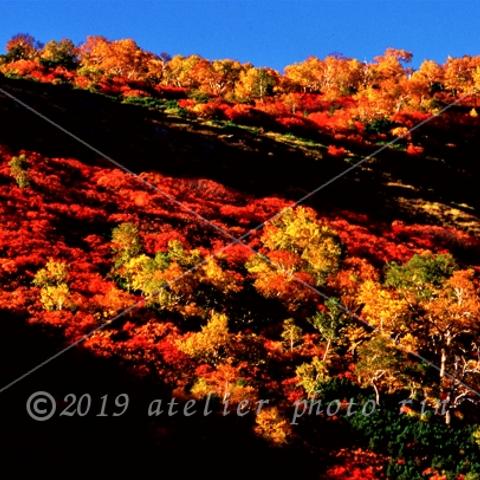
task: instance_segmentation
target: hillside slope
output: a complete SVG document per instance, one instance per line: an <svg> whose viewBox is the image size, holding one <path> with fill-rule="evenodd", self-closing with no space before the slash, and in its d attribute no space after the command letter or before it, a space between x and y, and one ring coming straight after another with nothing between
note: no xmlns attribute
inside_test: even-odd
<svg viewBox="0 0 480 480"><path fill-rule="evenodd" d="M434 284L427 278L420 289L436 288L431 300L408 298L418 320L426 309L438 313L437 300L445 301L444 310L458 314L446 299L460 284L476 319L480 260L480 226L477 184L479 166L470 153L477 150L475 130L447 130L449 116L418 131L418 143L426 147L423 154L413 156L390 147L307 200L308 208L296 208L275 223L253 230L296 200L379 148L380 144L339 140L325 130L307 139L272 130L183 118L73 88L1 77L0 87L139 175L130 175L0 93L0 203L2 223L0 234L0 310L4 319L2 384L7 384L39 362L105 324L77 347L3 393L8 434L1 447L12 452L21 450L53 466L78 460L87 440L95 451L108 443L107 453L134 465L140 455L146 465L161 462L164 468L203 469L220 478L222 473L193 461L225 456L247 475L254 461L272 475L295 474L297 478L342 478L342 469L356 469L359 478L381 478L398 463L419 472L431 467L436 454L445 457L444 471L466 473L477 453L468 435L479 416L468 406L458 406L458 439L453 439L441 419L432 419L431 438L441 438L445 445L432 445L430 437L416 439L417 418L397 415L397 401L408 393L412 383L429 393L428 385L443 388L436 372L406 355L401 357L411 383L395 369L390 385L379 384L386 414L372 427L334 416L305 417L299 425L291 425L293 402L308 395L308 379L324 390L325 398L371 398L374 387L360 375L358 347L376 339L358 320L375 324L381 310L392 335L437 363L437 354L423 326L396 331L400 319L410 318L400 296L403 288L386 283L390 262L407 268L412 257L440 263L449 255L456 266L436 264ZM119 422L100 423L92 413L86 420L57 418L53 423L36 424L26 416L23 402L34 389L51 391L59 401L69 392L100 394L128 392L135 407ZM182 402L213 392L220 401L228 384L233 405L244 399L271 399L270 416L234 416L145 418L144 405L153 398L175 396ZM405 450L369 440L370 428L386 429L391 417L410 442ZM344 329L334 341L311 321L331 313ZM277 264L271 270L246 247L228 244L251 231L245 242ZM23 154L27 186L15 181L11 161ZM300 282L321 290L347 309L343 312ZM328 382L320 382L321 374L315 359L322 359L328 367ZM446 451L456 442L469 447L447 459ZM106 325L109 320L142 299L146 303ZM395 305L375 303L379 291ZM345 156L332 155L331 145L345 148ZM465 469L456 471L461 455L468 455ZM177 463L181 457L192 458L191 466ZM295 329L284 321L293 317Z"/></svg>

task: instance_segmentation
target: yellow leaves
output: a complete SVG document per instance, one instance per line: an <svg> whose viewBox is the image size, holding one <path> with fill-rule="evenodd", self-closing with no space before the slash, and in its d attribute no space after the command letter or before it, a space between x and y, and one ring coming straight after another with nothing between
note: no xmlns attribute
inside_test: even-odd
<svg viewBox="0 0 480 480"><path fill-rule="evenodd" d="M92 73L101 72L106 75L115 76L121 76L131 80L145 80L151 73L158 77L159 63L160 60L150 53L142 50L132 39L124 39L113 41L109 41L105 38L100 36L90 36L82 46L80 50L81 58L81 64L83 73Z"/></svg>
<svg viewBox="0 0 480 480"><path fill-rule="evenodd" d="M45 267L39 270L35 276L33 281L34 285L40 287L40 297L42 304L46 310L61 310L65 307L70 306L70 292L67 284L68 272L68 268L66 262L58 262L50 258Z"/></svg>
<svg viewBox="0 0 480 480"><path fill-rule="evenodd" d="M480 427L478 427L473 431L472 436L476 444L480 447Z"/></svg>
<svg viewBox="0 0 480 480"><path fill-rule="evenodd" d="M402 328L409 315L409 303L403 298L398 298L394 292L383 288L376 282L368 280L361 285L357 299L359 304L364 304L362 314L369 324L382 330L391 331L397 328Z"/></svg>
<svg viewBox="0 0 480 480"><path fill-rule="evenodd" d="M237 283L232 275L224 271L213 256L208 257L204 266L203 265L204 280L212 285L216 288L226 293L234 292L238 292L241 287Z"/></svg>
<svg viewBox="0 0 480 480"><path fill-rule="evenodd" d="M319 222L314 211L303 207L285 209L279 216L266 226L261 239L265 248L269 250L265 254L252 256L246 264L246 268L254 278L254 284L257 290L264 296L268 298L277 297L286 303L289 309L294 310L301 304L311 299L315 293L309 286L322 285L330 274L337 269L340 261L341 247L334 232Z"/></svg>
<svg viewBox="0 0 480 480"><path fill-rule="evenodd" d="M66 263L49 259L45 267L38 271L34 279L34 284L38 286L51 285L55 285L62 282L66 282L68 275L68 268Z"/></svg>
<svg viewBox="0 0 480 480"><path fill-rule="evenodd" d="M289 421L282 416L278 408L273 406L260 410L256 417L256 422L255 431L257 434L273 444L279 446L283 445L287 443L292 434L291 427Z"/></svg>
<svg viewBox="0 0 480 480"><path fill-rule="evenodd" d="M204 61L199 55L191 55L187 57L176 55L166 64L164 72L164 80L166 84L174 84L179 87L194 88L198 86L196 80L192 74L200 62Z"/></svg>
<svg viewBox="0 0 480 480"><path fill-rule="evenodd" d="M480 288L473 270L455 270L451 257L438 255L436 257L418 256L413 258L403 266L392 265L386 270L384 286L369 279L363 283L357 296L357 303L362 305L362 315L375 329L372 336L357 347L360 359L356 366L356 373L362 383L373 385L378 399L380 388L392 391L397 388L407 388L412 392L421 389L426 397L438 395L420 371L413 375L404 368L408 359L407 352L420 352L428 357L433 354L440 356L435 363L441 365L439 387L444 392L451 387L442 379L444 371L458 371L458 359L462 358L464 374L474 372L477 367L471 361L475 354L475 340L480 331ZM399 352L403 353L402 359L397 356Z"/></svg>
<svg viewBox="0 0 480 480"><path fill-rule="evenodd" d="M302 340L302 329L296 325L294 319L290 318L283 322L283 328L281 336L283 340L285 345L287 346L291 352L297 344Z"/></svg>
<svg viewBox="0 0 480 480"><path fill-rule="evenodd" d="M320 91L321 85L321 76L322 62L316 57L313 56L308 58L303 62L290 65L285 68L285 76L292 83L302 87L304 91L315 92Z"/></svg>
<svg viewBox="0 0 480 480"><path fill-rule="evenodd" d="M264 234L262 236L262 241L266 247L272 250L280 249L285 250L296 250L303 249L308 245L310 241L316 241L320 236L320 228L314 211L310 209L302 207L295 208L288 208L282 211L280 216L265 226Z"/></svg>
<svg viewBox="0 0 480 480"><path fill-rule="evenodd" d="M22 155L12 157L9 163L10 171L11 176L14 178L20 188L24 188L30 186L30 181L28 171L28 161L25 155L21 154Z"/></svg>
<svg viewBox="0 0 480 480"><path fill-rule="evenodd" d="M358 60L352 59L341 58L331 55L322 60L315 57L309 57L303 62L290 65L285 68L285 76L288 81L300 87L305 91L314 92L322 92L328 98L333 98L355 92L360 83L364 66Z"/></svg>
<svg viewBox="0 0 480 480"><path fill-rule="evenodd" d="M298 379L298 384L303 387L309 399L310 398L315 398L319 392L322 385L325 382L329 379L327 364L318 357L314 357L311 363L304 363L296 368L296 375Z"/></svg>
<svg viewBox="0 0 480 480"><path fill-rule="evenodd" d="M377 386L382 385L391 392L399 388L405 386L406 377L402 372L402 367L405 360L394 344L390 337L380 334L374 336L369 340L361 345L359 349L359 360L356 365L355 371L360 381L364 386L373 385Z"/></svg>
<svg viewBox="0 0 480 480"><path fill-rule="evenodd" d="M435 83L439 83L443 81L443 70L441 66L436 62L432 60L426 60L419 66L421 67L412 74L411 80L424 83L430 89Z"/></svg>
<svg viewBox="0 0 480 480"><path fill-rule="evenodd" d="M472 328L480 324L480 298L478 285L475 281L474 270L459 270L454 272L450 278L445 282L443 287L437 296L428 302L425 303L424 307L428 315L435 325L436 333L443 334L446 330L452 335L456 335L462 332L467 332Z"/></svg>
<svg viewBox="0 0 480 480"><path fill-rule="evenodd" d="M41 63L51 66L61 66L71 70L76 67L78 62L77 58L78 54L78 49L70 39L63 39L59 41L52 40L46 43L40 55Z"/></svg>
<svg viewBox="0 0 480 480"><path fill-rule="evenodd" d="M69 299L70 293L68 285L64 283L60 283L59 285L48 285L42 288L40 292L40 296L42 304L46 310L50 311L55 310L61 310L69 304Z"/></svg>
<svg viewBox="0 0 480 480"><path fill-rule="evenodd" d="M257 98L262 98L267 95L272 93L273 89L277 84L279 80L279 76L277 72L272 69L262 68L256 68L252 66L249 66L240 72L239 79L236 83L234 91L235 97L241 101L248 101Z"/></svg>
<svg viewBox="0 0 480 480"><path fill-rule="evenodd" d="M415 337L415 335L411 333L406 334L400 338L399 342L399 346L403 351L408 352L417 352L419 348L421 343L417 337Z"/></svg>
<svg viewBox="0 0 480 480"><path fill-rule="evenodd" d="M228 344L230 337L228 326L228 319L226 315L213 311L207 324L203 326L200 332L188 334L185 338L178 340L176 344L180 351L194 358L201 358L211 360L215 360L221 356L222 350Z"/></svg>
<svg viewBox="0 0 480 480"><path fill-rule="evenodd" d="M480 65L478 65L475 69L473 73L473 77L474 87L473 86L474 93L478 93L480 90ZM473 109L475 113L477 113L475 109ZM473 115L471 116L476 116L474 115Z"/></svg>
<svg viewBox="0 0 480 480"><path fill-rule="evenodd" d="M218 260L211 256L207 257L198 249L186 249L180 241L176 240L168 241L168 250L157 252L153 258L140 252L141 246L136 225L125 223L114 229L112 246L116 254L114 271L124 287L131 291L137 291L144 295L150 303L164 310L176 311L186 316L203 316L204 312L201 305L197 305L198 299L202 299L206 289L216 288L226 294L237 292L243 287L238 281L239 275L223 269Z"/></svg>
<svg viewBox="0 0 480 480"><path fill-rule="evenodd" d="M108 318L112 317L132 303L130 296L123 291L113 286L104 294L97 295L94 297L96 304L100 307L101 311L96 316L102 318L100 317Z"/></svg>
<svg viewBox="0 0 480 480"><path fill-rule="evenodd" d="M145 278L147 267L150 262L150 258L143 254L130 259L121 267L119 271L124 278L126 287L130 290L140 290L145 281Z"/></svg>
<svg viewBox="0 0 480 480"><path fill-rule="evenodd" d="M411 137L411 136L407 127L398 127L391 129L390 133L394 136L398 138L404 138L409 140Z"/></svg>
<svg viewBox="0 0 480 480"><path fill-rule="evenodd" d="M444 65L445 79L444 83L446 88L451 90L456 93L473 93L478 86L480 63L480 58L475 56L470 56L466 55L459 58L453 58L449 57Z"/></svg>
<svg viewBox="0 0 480 480"><path fill-rule="evenodd" d="M326 226L320 224L314 211L303 207L299 207L295 209L289 208L284 210L279 217L266 226L262 239L264 246L271 250L283 250L297 254L306 264L305 269L316 276L317 284L322 284L327 274L338 268L341 251L341 247L333 231Z"/></svg>
<svg viewBox="0 0 480 480"><path fill-rule="evenodd" d="M331 272L337 270L341 253L341 248L337 240L332 237L329 229L323 226L321 232L322 238L316 243L311 243L305 247L301 257L308 262L309 266L317 278L317 283L323 283L324 278Z"/></svg>
<svg viewBox="0 0 480 480"><path fill-rule="evenodd" d="M138 228L135 224L129 222L125 222L114 228L112 232L112 248L116 255L115 264L118 266L128 261L134 256L139 254L141 250L141 245Z"/></svg>

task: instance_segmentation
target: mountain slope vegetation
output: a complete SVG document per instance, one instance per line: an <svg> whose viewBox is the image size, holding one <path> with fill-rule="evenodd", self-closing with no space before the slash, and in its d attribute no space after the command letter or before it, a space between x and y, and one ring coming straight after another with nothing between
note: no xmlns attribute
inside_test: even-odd
<svg viewBox="0 0 480 480"><path fill-rule="evenodd" d="M0 211L0 309L5 322L4 385L67 345L79 344L62 358L2 394L15 413L18 409L13 391L30 392L30 382L63 398L68 388L96 393L127 389L136 408L105 432L91 413L84 424L61 422L34 433L23 413L5 418L17 446L20 432L49 439L34 455L46 457L49 449L64 449L56 437L73 428L77 449L89 431L101 432L93 445L109 442L112 450L163 457L175 469L175 458L208 456L209 448L233 460L246 456L270 473L327 479L380 478L475 478L480 475L478 414L480 306L480 232L478 194L478 57L450 58L444 66L426 62L415 72L408 67L409 52L391 49L370 64L340 57L313 58L286 68L285 74L228 60L211 62L199 57L160 57L140 49L132 40L112 41L92 36L80 48L65 40L40 46L28 35L13 37L0 63ZM154 395L177 399L180 405L213 397L213 416L146 418L143 407ZM246 407L246 416L221 414L226 398L233 409ZM325 408L316 414L314 402L320 398ZM374 412L366 415L361 405L374 405ZM269 400L264 409L253 408L260 400ZM64 451L65 463L77 453ZM350 402L360 405L352 414Z"/></svg>

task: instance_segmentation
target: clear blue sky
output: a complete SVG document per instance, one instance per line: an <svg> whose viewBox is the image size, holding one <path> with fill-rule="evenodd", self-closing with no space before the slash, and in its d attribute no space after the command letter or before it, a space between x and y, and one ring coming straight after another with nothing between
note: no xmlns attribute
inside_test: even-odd
<svg viewBox="0 0 480 480"><path fill-rule="evenodd" d="M281 69L287 64L302 60L312 54L322 57L335 51L364 60L383 52L386 47L404 48L413 52L416 66L426 57L442 61L449 55L480 54L480 0L296 0L79 0L0 0L0 42L2 46L15 33L29 33L41 41L66 37L80 43L89 34L99 34L111 39L132 37L143 47L156 53L185 54L197 53L208 58L235 58L242 61L250 61L258 66L270 66Z"/></svg>

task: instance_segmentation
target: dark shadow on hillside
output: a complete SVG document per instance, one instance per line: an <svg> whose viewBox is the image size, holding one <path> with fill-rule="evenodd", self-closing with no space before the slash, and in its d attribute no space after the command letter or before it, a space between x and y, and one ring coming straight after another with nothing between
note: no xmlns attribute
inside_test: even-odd
<svg viewBox="0 0 480 480"><path fill-rule="evenodd" d="M297 448L281 449L269 448L253 435L249 422L234 416L184 417L180 415L169 418L164 415L155 419L148 418L146 411L149 402L154 398L170 399L173 395L158 378L138 378L117 363L95 357L82 348L74 348L4 392L0 394L0 420L2 427L0 445L4 469L7 462L12 462L17 471L33 468L37 474L43 473L55 476L62 472L67 475L108 471L109 476L133 470L143 479L145 471L163 478L173 473L178 478L229 478L233 473L246 476L256 475L283 479L287 475L296 478L314 478L321 472L321 464ZM25 325L21 319L2 310L2 339L0 351L1 376L1 387L61 349L63 341L35 327ZM99 409L99 398L107 393L112 398L121 393L128 393L130 404L126 414L120 417L101 418L91 415L81 418L55 417L49 421L37 422L28 417L25 406L27 398L35 391L49 391L57 400L60 409L63 396L71 392L77 394L88 393L97 400L95 408ZM225 465L231 465L231 473L225 471Z"/></svg>
<svg viewBox="0 0 480 480"><path fill-rule="evenodd" d="M241 191L257 195L275 194L295 200L344 170L375 149L353 144L345 144L357 156L349 162L328 157L316 149L307 151L246 130L238 129L232 132L190 121L168 117L161 113L137 106L122 104L107 97L61 85L56 86L28 81L0 78L0 85L7 90L106 154L134 171L157 170L164 174L180 177L210 178ZM436 126L426 125L415 134L428 144L426 157L407 157L403 151L389 149L319 192L307 202L321 209L348 208L388 217L395 208L394 198L399 192L386 186L387 182L399 182L412 186L407 195L420 200L435 200L454 205L465 203L477 207L476 179L480 168L471 152L478 151L480 137L469 133L468 145L457 140L464 130L443 132ZM88 163L97 162L103 165L109 165L101 157L4 96L0 95L0 112L4 120L0 132L0 143L8 146L15 151L22 148L37 151L45 155L78 158ZM444 148L445 140L458 145L454 150ZM329 137L319 135L323 142L339 143Z"/></svg>

